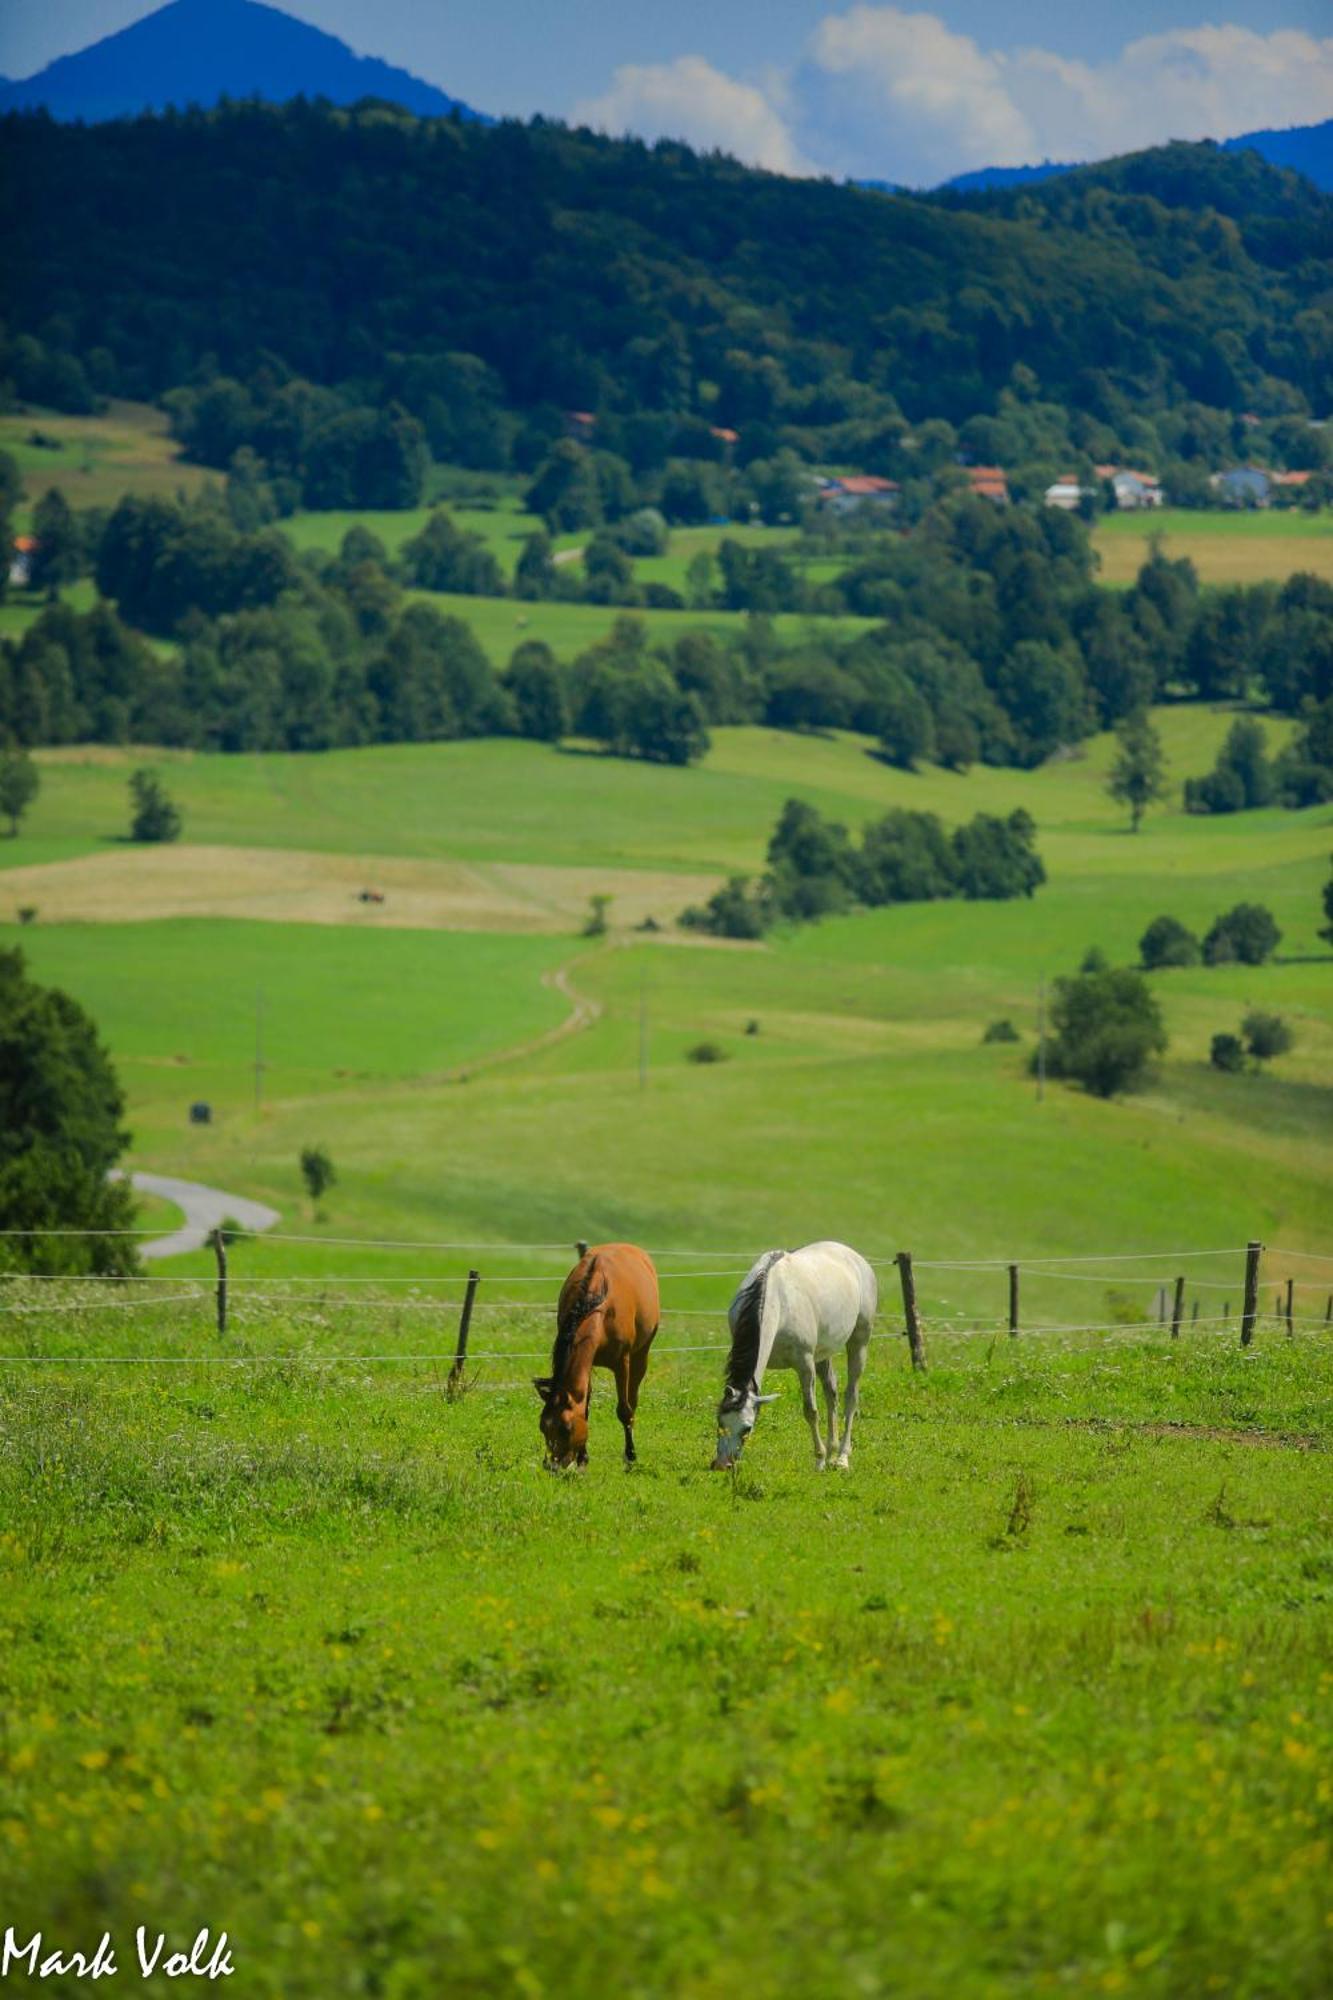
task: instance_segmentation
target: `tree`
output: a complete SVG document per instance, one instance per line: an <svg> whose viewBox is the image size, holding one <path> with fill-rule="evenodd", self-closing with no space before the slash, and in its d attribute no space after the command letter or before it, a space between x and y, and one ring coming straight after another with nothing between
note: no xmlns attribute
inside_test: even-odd
<svg viewBox="0 0 1333 2000"><path fill-rule="evenodd" d="M1325 921L1318 933L1321 939L1333 945L1333 858L1331 858L1330 878L1324 885L1321 893L1323 914Z"/></svg>
<svg viewBox="0 0 1333 2000"><path fill-rule="evenodd" d="M325 1145L318 1144L302 1148L299 1158L300 1171L312 1205L317 1207L325 1192L336 1183L337 1177L332 1159Z"/></svg>
<svg viewBox="0 0 1333 2000"><path fill-rule="evenodd" d="M33 559L30 581L34 590L44 591L53 599L57 597L62 586L77 579L83 566L82 541L78 522L60 490L53 487L37 502L33 512L33 535L37 545Z"/></svg>
<svg viewBox="0 0 1333 2000"><path fill-rule="evenodd" d="M1020 807L1005 819L982 813L955 830L951 838L959 893L972 900L1030 897L1046 879L1044 866L1034 847L1036 827L1029 814Z"/></svg>
<svg viewBox="0 0 1333 2000"><path fill-rule="evenodd" d="M1144 1080L1153 1057L1166 1051L1167 1039L1158 1005L1142 975L1132 969L1105 969L1056 980L1051 1007L1052 1032L1047 1044L1046 1065L1052 1075L1077 1079L1091 1094L1106 1097L1134 1088Z"/></svg>
<svg viewBox="0 0 1333 2000"><path fill-rule="evenodd" d="M1227 813L1270 805L1277 789L1274 769L1267 759L1265 734L1260 724L1249 718L1240 718L1232 725L1220 750L1213 771L1200 779L1185 781L1185 810L1197 813Z"/></svg>
<svg viewBox="0 0 1333 2000"><path fill-rule="evenodd" d="M153 771L144 766L132 774L130 784L133 812L131 827L131 840L144 843L172 842L179 838L182 823L180 812Z"/></svg>
<svg viewBox="0 0 1333 2000"><path fill-rule="evenodd" d="M1107 781L1107 790L1112 799L1129 807L1132 831L1137 832L1147 806L1164 795L1165 787L1165 762L1160 736L1152 726L1145 711L1140 710L1125 718L1116 730L1118 752Z"/></svg>
<svg viewBox="0 0 1333 2000"><path fill-rule="evenodd" d="M1203 941L1203 954L1206 964L1215 965L1236 961L1249 965L1261 965L1272 955L1282 935L1271 913L1265 907L1251 903L1241 903L1217 918Z"/></svg>
<svg viewBox="0 0 1333 2000"><path fill-rule="evenodd" d="M37 795L40 788L40 777L36 766L26 750L12 745L0 753L0 814L10 819L10 837L17 837L21 819Z"/></svg>
<svg viewBox="0 0 1333 2000"><path fill-rule="evenodd" d="M762 937L772 920L771 908L763 894L751 892L749 877L735 875L702 906L691 906L681 913L679 921L682 927L732 939L756 940Z"/></svg>
<svg viewBox="0 0 1333 2000"><path fill-rule="evenodd" d="M130 1141L121 1126L124 1102L114 1068L87 1013L63 991L37 985L27 975L20 950L0 950L0 1230L11 1233L0 1236L0 1268L44 1272L130 1274L138 1267L132 1239L114 1232L131 1230L135 1213L129 1184L107 1179ZM81 1233L55 1236L39 1233L55 1230Z"/></svg>
<svg viewBox="0 0 1333 2000"><path fill-rule="evenodd" d="M402 550L403 572L407 582L423 589L489 596L505 595L504 581L498 562L479 536L459 529L445 509L433 510L420 534L405 543Z"/></svg>
<svg viewBox="0 0 1333 2000"><path fill-rule="evenodd" d="M1230 1033L1217 1033L1212 1038L1210 1048L1210 1064L1217 1070L1228 1073L1240 1073L1245 1065L1245 1050L1239 1037Z"/></svg>
<svg viewBox="0 0 1333 2000"><path fill-rule="evenodd" d="M1253 1009L1243 1019L1241 1026L1247 1052L1259 1063L1289 1052L1293 1044L1292 1030L1281 1016Z"/></svg>
<svg viewBox="0 0 1333 2000"><path fill-rule="evenodd" d="M514 650L503 682L513 703L518 733L524 737L543 742L556 742L567 732L569 724L568 708L560 672L550 648L543 641L529 640L522 643Z"/></svg>
<svg viewBox="0 0 1333 2000"><path fill-rule="evenodd" d="M1162 915L1152 920L1139 941L1140 960L1143 967L1148 970L1194 965L1200 961L1201 951L1198 939L1177 919L1169 915Z"/></svg>

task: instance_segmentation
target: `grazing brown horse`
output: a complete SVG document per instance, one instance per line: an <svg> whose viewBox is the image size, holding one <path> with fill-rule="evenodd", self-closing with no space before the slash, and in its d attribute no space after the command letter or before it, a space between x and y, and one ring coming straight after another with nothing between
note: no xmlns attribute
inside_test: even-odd
<svg viewBox="0 0 1333 2000"><path fill-rule="evenodd" d="M552 1468L586 1464L592 1368L601 1366L613 1372L617 1389L617 1414L624 1428L626 1463L636 1460L633 1429L639 1389L647 1367L650 1347L658 1329L660 1310L657 1276L651 1258L637 1246L617 1242L587 1249L564 1281L559 1298L551 1376L534 1380L543 1404L540 1426Z"/></svg>

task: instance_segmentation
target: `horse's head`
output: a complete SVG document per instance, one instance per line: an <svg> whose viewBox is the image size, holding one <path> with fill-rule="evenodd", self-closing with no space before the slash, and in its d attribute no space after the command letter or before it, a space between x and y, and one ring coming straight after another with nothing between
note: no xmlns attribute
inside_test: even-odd
<svg viewBox="0 0 1333 2000"><path fill-rule="evenodd" d="M717 1444L711 1469L730 1469L738 1463L744 1444L754 1427L759 1406L777 1400L777 1392L765 1395L759 1393L752 1381L743 1390L728 1385L718 1409L717 1418Z"/></svg>
<svg viewBox="0 0 1333 2000"><path fill-rule="evenodd" d="M535 1378L534 1385L543 1405L540 1421L541 1432L547 1448L547 1462L551 1469L560 1469L580 1461L585 1454L588 1434L588 1397L581 1399L565 1386L557 1389L552 1378Z"/></svg>

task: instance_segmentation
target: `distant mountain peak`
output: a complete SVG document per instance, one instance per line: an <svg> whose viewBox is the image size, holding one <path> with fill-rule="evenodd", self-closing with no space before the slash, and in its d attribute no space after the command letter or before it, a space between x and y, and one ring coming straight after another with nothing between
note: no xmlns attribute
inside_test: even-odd
<svg viewBox="0 0 1333 2000"><path fill-rule="evenodd" d="M420 116L483 116L431 84L377 58L359 56L341 40L258 0L169 0L167 4L123 30L53 62L27 80L0 80L0 111L45 107L56 119L92 122L173 106L213 106L222 96L283 102L297 96L322 97L343 105L371 97L395 103Z"/></svg>

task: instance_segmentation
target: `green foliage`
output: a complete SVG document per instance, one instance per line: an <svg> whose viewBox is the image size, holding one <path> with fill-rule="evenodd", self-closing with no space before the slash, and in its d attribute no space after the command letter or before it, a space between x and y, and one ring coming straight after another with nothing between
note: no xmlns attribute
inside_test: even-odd
<svg viewBox="0 0 1333 2000"><path fill-rule="evenodd" d="M1210 1047L1210 1063L1213 1068L1226 1073L1239 1073L1245 1068L1245 1048L1240 1038L1231 1032L1220 1032L1212 1036Z"/></svg>
<svg viewBox="0 0 1333 2000"><path fill-rule="evenodd" d="M1142 975L1131 969L1106 968L1055 980L1051 1008L1051 1030L1046 1049L1046 1066L1050 1075L1077 1080L1093 1095L1110 1097L1143 1084L1153 1058L1166 1052L1167 1036L1158 1005Z"/></svg>
<svg viewBox="0 0 1333 2000"><path fill-rule="evenodd" d="M1204 963L1214 965L1237 962L1253 966L1263 964L1274 952L1282 934L1271 913L1263 905L1241 902L1216 919L1203 940Z"/></svg>
<svg viewBox="0 0 1333 2000"><path fill-rule="evenodd" d="M496 558L479 537L460 530L443 507L435 509L420 534L404 544L402 551L403 576L408 583L429 590L491 596L505 595L505 583Z"/></svg>
<svg viewBox="0 0 1333 2000"><path fill-rule="evenodd" d="M1290 807L1304 807L1324 803L1333 798L1333 694L1321 702L1307 701L1303 710L1301 727L1287 748L1275 762L1274 773L1282 803Z"/></svg>
<svg viewBox="0 0 1333 2000"><path fill-rule="evenodd" d="M735 874L702 906L688 906L678 918L682 927L736 940L756 940L762 937L771 924L774 914L770 900L762 887L752 892L749 877Z"/></svg>
<svg viewBox="0 0 1333 2000"><path fill-rule="evenodd" d="M10 837L17 837L21 820L40 790L40 777L36 765L25 750L13 745L0 750L0 815L10 820Z"/></svg>
<svg viewBox="0 0 1333 2000"><path fill-rule="evenodd" d="M716 1041L704 1040L690 1046L686 1051L687 1061L697 1065L713 1065L727 1060L727 1051Z"/></svg>
<svg viewBox="0 0 1333 2000"><path fill-rule="evenodd" d="M597 938L605 936L609 930L608 914L612 899L610 895L603 893L595 893L589 897L589 910L581 929L581 935L585 938Z"/></svg>
<svg viewBox="0 0 1333 2000"><path fill-rule="evenodd" d="M1107 781L1107 790L1111 797L1129 808L1132 828L1136 833L1148 805L1165 795L1165 761L1160 737L1143 710L1138 710L1124 718L1116 728L1117 754Z"/></svg>
<svg viewBox="0 0 1333 2000"><path fill-rule="evenodd" d="M156 773L144 766L132 773L129 783L132 808L130 839L142 843L169 843L178 839L182 828L181 815Z"/></svg>
<svg viewBox="0 0 1333 2000"><path fill-rule="evenodd" d="M1010 1044L1019 1042L1022 1038L1009 1019L1005 1017L990 1022L983 1033L982 1040L983 1044Z"/></svg>
<svg viewBox="0 0 1333 2000"><path fill-rule="evenodd" d="M1319 931L1320 938L1333 945L1333 864L1329 878L1324 884L1321 891L1322 910L1325 922Z"/></svg>
<svg viewBox="0 0 1333 2000"><path fill-rule="evenodd" d="M53 487L35 504L32 531L37 544L32 563L30 580L32 588L55 597L64 585L74 581L85 569L84 541L78 521L61 492Z"/></svg>
<svg viewBox="0 0 1333 2000"><path fill-rule="evenodd" d="M1266 806L1273 802L1277 788L1274 769L1267 756L1267 740L1261 724L1247 717L1234 722L1218 755L1214 770L1202 779L1185 781L1185 807L1190 812L1228 813Z"/></svg>
<svg viewBox="0 0 1333 2000"><path fill-rule="evenodd" d="M0 1233L0 1269L15 1271L128 1274L138 1267L133 1241L108 1233L133 1227L133 1205L129 1185L107 1180L130 1140L121 1125L125 1105L116 1073L87 1013L63 991L38 985L28 977L22 952L0 949ZM90 1233L48 1236L48 1230Z"/></svg>
<svg viewBox="0 0 1333 2000"><path fill-rule="evenodd" d="M1139 943L1140 963L1147 970L1196 965L1202 956L1198 939L1186 926L1173 916L1163 915L1154 919L1143 933Z"/></svg>
<svg viewBox="0 0 1333 2000"><path fill-rule="evenodd" d="M299 1166L303 1182L312 1205L317 1206L324 1195L337 1181L337 1174L330 1154L323 1143L302 1147L299 1157Z"/></svg>
<svg viewBox="0 0 1333 2000"><path fill-rule="evenodd" d="M1289 1052L1293 1045L1293 1033L1288 1023L1279 1015L1259 1010L1250 1010L1242 1020L1241 1029L1247 1053L1260 1063Z"/></svg>
<svg viewBox="0 0 1333 2000"><path fill-rule="evenodd" d="M513 707L517 732L522 736L545 742L557 742L567 732L569 720L563 680L550 648L540 641L525 641L515 649L504 677L504 686Z"/></svg>

